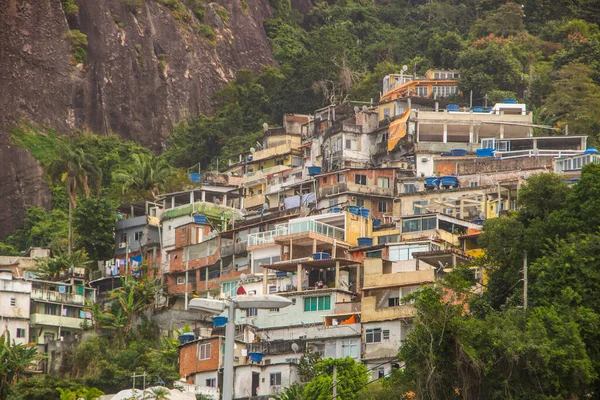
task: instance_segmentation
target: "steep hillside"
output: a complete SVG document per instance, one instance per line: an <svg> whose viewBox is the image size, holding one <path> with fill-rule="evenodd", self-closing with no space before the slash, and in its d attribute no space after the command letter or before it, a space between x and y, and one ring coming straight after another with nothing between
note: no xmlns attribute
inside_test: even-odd
<svg viewBox="0 0 600 400"><path fill-rule="evenodd" d="M272 14L267 0L222 1L218 3L189 2L199 4L200 11L185 7L180 2L165 0L158 1L104 0L75 2L79 9L67 16L60 1L0 0L0 159L3 166L0 170L0 196L8 201L9 206L0 210L0 237L4 236L21 223L24 208L29 205L48 205L48 194L36 163L25 151L8 146L9 134L7 127L23 118L43 123L63 132L73 129L88 129L105 135L112 131L124 137L131 137L158 151L171 127L179 121L210 109L210 97L234 76L235 69L243 68L260 69L262 65L275 65L263 27L263 21ZM87 46L76 44L78 30L87 36Z"/></svg>

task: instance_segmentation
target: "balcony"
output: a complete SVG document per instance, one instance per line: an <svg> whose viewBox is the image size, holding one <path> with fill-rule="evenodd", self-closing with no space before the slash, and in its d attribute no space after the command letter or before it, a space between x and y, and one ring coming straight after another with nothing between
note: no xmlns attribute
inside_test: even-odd
<svg viewBox="0 0 600 400"><path fill-rule="evenodd" d="M411 305L402 305L390 307L385 307L377 308L377 303L376 305L377 297L375 296L363 297L361 304L361 322L364 323L378 321L384 321L405 318L412 318L415 314L415 308Z"/></svg>
<svg viewBox="0 0 600 400"><path fill-rule="evenodd" d="M321 187L319 190L319 196L324 197L330 195L347 192L359 194L363 194L394 197L394 193L393 182L390 182L390 188L383 188L379 187L371 182L366 185L360 185L352 183L343 182L329 186Z"/></svg>
<svg viewBox="0 0 600 400"><path fill-rule="evenodd" d="M42 314L36 313L30 315L30 322L31 326L39 325L58 326L64 328L81 329L81 324L87 319L54 315Z"/></svg>
<svg viewBox="0 0 600 400"><path fill-rule="evenodd" d="M292 167L285 165L275 165L275 166L256 171L250 171L245 174L242 178L242 186L249 186L254 183L259 182L266 181L267 175L270 175L285 171L290 169Z"/></svg>
<svg viewBox="0 0 600 400"><path fill-rule="evenodd" d="M285 224L276 225L274 230L252 234L248 235L248 247L274 243L276 238L284 236L295 235L305 233L314 233L341 241L345 241L345 233L344 229L330 225L314 220L301 220L297 221L291 221Z"/></svg>
<svg viewBox="0 0 600 400"><path fill-rule="evenodd" d="M246 197L244 200L244 207L247 208L251 208L261 206L265 203L265 195L263 194L258 194L260 195L255 195L250 197Z"/></svg>
<svg viewBox="0 0 600 400"><path fill-rule="evenodd" d="M85 296L79 294L67 293L61 293L56 291L52 291L41 289L37 289L33 288L31 292L31 299L57 303L66 304L85 305Z"/></svg>

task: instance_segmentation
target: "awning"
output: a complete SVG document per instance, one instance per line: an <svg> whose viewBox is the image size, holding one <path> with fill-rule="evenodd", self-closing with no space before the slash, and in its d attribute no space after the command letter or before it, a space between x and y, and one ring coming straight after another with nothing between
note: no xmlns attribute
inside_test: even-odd
<svg viewBox="0 0 600 400"><path fill-rule="evenodd" d="M388 147L388 151L392 151L396 145L402 138L406 136L407 127L406 123L410 114L411 110L409 107L400 117L391 122L389 126Z"/></svg>

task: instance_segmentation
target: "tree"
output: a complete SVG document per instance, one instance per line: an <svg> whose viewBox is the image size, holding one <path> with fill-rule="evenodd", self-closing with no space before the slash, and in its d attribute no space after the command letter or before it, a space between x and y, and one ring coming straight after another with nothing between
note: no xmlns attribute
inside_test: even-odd
<svg viewBox="0 0 600 400"><path fill-rule="evenodd" d="M75 146L70 141L64 140L57 143L56 158L50 161L45 168L47 173L53 180L62 182L66 184L69 201L69 221L68 252L71 253L73 248L72 231L72 210L76 208L77 204L77 193L81 189L87 198L90 194L90 183L98 193L101 180L100 171L95 164L93 159L80 148Z"/></svg>
<svg viewBox="0 0 600 400"><path fill-rule="evenodd" d="M476 38L478 38L492 34L496 36L505 37L512 36L524 31L525 27L523 22L524 16L523 7L519 4L509 1L500 6L497 10L483 19L476 22L473 27L473 32Z"/></svg>
<svg viewBox="0 0 600 400"><path fill-rule="evenodd" d="M557 175L550 173L541 173L529 177L526 184L521 187L518 193L518 203L520 207L520 213L526 220L537 218L545 219L553 212L562 209L566 204L567 196L570 190L569 186Z"/></svg>
<svg viewBox="0 0 600 400"><path fill-rule="evenodd" d="M174 171L165 158L159 157L157 158L150 155L142 154L133 154L132 159L133 163L125 169L118 170L113 173L113 179L117 182L121 184L122 194L127 195L126 198L139 200L148 198L153 199L157 199L167 181Z"/></svg>
<svg viewBox="0 0 600 400"><path fill-rule="evenodd" d="M161 387L155 387L150 390L151 399L158 400L166 400L170 399L170 392L167 388Z"/></svg>
<svg viewBox="0 0 600 400"><path fill-rule="evenodd" d="M572 63L563 67L557 72L553 87L554 91L544 103L550 115L556 115L559 121L557 126L562 127L568 125L569 132L574 132L578 135L586 135L590 137L590 142L597 143L600 130L600 116L597 111L600 107L600 88L591 77L593 71L588 67L581 64Z"/></svg>
<svg viewBox="0 0 600 400"><path fill-rule="evenodd" d="M36 366L37 362L40 358L34 345L26 345L15 343L11 343L9 334L0 336L0 398L6 398L9 391L10 386L15 385L32 367Z"/></svg>
<svg viewBox="0 0 600 400"><path fill-rule="evenodd" d="M457 65L461 72L461 78L459 82L459 89L464 93L468 93L472 89L474 98L479 99L492 90L496 89L519 92L521 82L522 66L512 53L506 44L495 41L490 41L481 45L484 47L471 46L459 54Z"/></svg>
<svg viewBox="0 0 600 400"><path fill-rule="evenodd" d="M333 387L335 384L339 398L354 400L352 399L358 399L358 392L368 383L369 375L367 368L361 363L357 363L354 359L348 357L344 359L327 359L319 361L315 366L317 374L304 388L303 394L303 398L318 400L327 400L331 399ZM333 367L337 368L337 382L333 383Z"/></svg>
<svg viewBox="0 0 600 400"><path fill-rule="evenodd" d="M55 280L60 280L61 274L70 268L86 268L91 261L89 261L86 253L81 249L70 254L60 253L55 254L53 257L45 259L39 259L35 261L38 268L38 272L44 279Z"/></svg>
<svg viewBox="0 0 600 400"><path fill-rule="evenodd" d="M113 256L114 240L114 206L109 200L99 197L89 197L81 201L74 213L75 230L78 234L78 246L83 247L91 260L96 261L108 259Z"/></svg>

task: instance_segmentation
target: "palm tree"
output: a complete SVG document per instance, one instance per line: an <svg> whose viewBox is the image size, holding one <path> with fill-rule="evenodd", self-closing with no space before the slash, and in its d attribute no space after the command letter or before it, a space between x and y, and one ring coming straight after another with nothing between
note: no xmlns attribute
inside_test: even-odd
<svg viewBox="0 0 600 400"><path fill-rule="evenodd" d="M151 394L152 397L150 397L151 399L158 400L166 400L170 399L170 392L167 388L161 387L155 387L150 390Z"/></svg>
<svg viewBox="0 0 600 400"><path fill-rule="evenodd" d="M156 200L163 189L167 181L173 174L174 170L164 158L156 158L150 154L132 154L132 166L126 170L118 170L113 173L113 179L117 182L121 183L122 193L124 194L129 191L133 191L143 196L150 195Z"/></svg>
<svg viewBox="0 0 600 400"><path fill-rule="evenodd" d="M72 251L72 210L76 208L77 198L77 194L80 188L87 198L90 194L90 183L98 190L101 179L101 172L94 162L93 157L74 145L71 141L65 140L60 141L56 149L56 157L46 165L46 172L53 180L65 183L69 200L69 226L68 249L70 255Z"/></svg>
<svg viewBox="0 0 600 400"><path fill-rule="evenodd" d="M87 261L87 255L83 249L69 254L58 253L54 257L46 259L37 259L36 262L38 268L38 272L46 279L51 280L58 280L62 272L70 268L85 268L91 261Z"/></svg>
<svg viewBox="0 0 600 400"><path fill-rule="evenodd" d="M9 334L0 336L0 398L6 398L9 387L17 383L24 374L33 367L37 366L37 361L41 358L37 351L35 345L25 345L15 343L11 344Z"/></svg>

